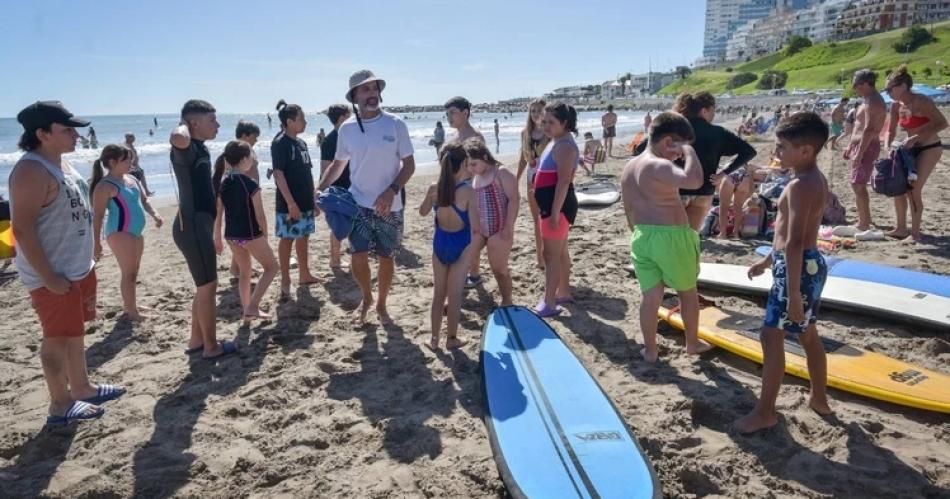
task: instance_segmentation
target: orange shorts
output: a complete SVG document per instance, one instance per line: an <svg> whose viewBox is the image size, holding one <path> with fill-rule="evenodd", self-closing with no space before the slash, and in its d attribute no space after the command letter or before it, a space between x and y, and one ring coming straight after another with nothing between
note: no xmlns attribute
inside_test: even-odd
<svg viewBox="0 0 950 499"><path fill-rule="evenodd" d="M85 322L93 320L96 315L96 295L97 281L95 270L91 270L82 280L73 282L68 292L62 296L53 293L44 287L29 291L33 307L38 316L44 337L79 337L84 335L85 329Z"/></svg>
<svg viewBox="0 0 950 499"><path fill-rule="evenodd" d="M562 240L567 240L570 227L570 224L563 212L559 212L558 217L559 223L557 231L552 230L549 225L550 221L550 217L546 218L542 218L539 220L540 228L540 232L543 239Z"/></svg>

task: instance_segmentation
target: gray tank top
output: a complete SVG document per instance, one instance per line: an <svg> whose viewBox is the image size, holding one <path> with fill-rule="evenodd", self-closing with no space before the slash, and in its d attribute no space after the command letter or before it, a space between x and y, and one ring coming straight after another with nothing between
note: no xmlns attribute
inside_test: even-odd
<svg viewBox="0 0 950 499"><path fill-rule="evenodd" d="M63 161L61 169L36 153L28 152L20 159L38 161L59 182L58 195L52 203L42 208L36 222L36 230L43 252L53 271L71 281L78 281L85 277L94 266L93 254L94 246L91 209L88 185L67 162ZM43 282L31 264L27 260L19 246L17 250L16 265L20 278L26 288L31 291L43 287ZM15 210L11 215L15 225L16 215Z"/></svg>

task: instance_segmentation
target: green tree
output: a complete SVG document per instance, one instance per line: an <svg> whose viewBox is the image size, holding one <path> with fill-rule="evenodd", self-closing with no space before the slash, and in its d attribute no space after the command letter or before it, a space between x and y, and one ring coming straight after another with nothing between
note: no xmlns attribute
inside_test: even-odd
<svg viewBox="0 0 950 499"><path fill-rule="evenodd" d="M767 90L784 88L787 81L787 73L783 71L773 70L764 71L757 83L757 88L763 90Z"/></svg>
<svg viewBox="0 0 950 499"><path fill-rule="evenodd" d="M785 56L791 56L813 45L812 42L809 38L797 35L793 35L788 38L783 51Z"/></svg>
<svg viewBox="0 0 950 499"><path fill-rule="evenodd" d="M756 74L749 72L744 72L733 75L730 79L726 84L726 89L731 90L745 85L754 81L758 78Z"/></svg>
<svg viewBox="0 0 950 499"><path fill-rule="evenodd" d="M922 75L926 78L930 78L931 77L933 73L930 67L924 67L921 71Z"/></svg>
<svg viewBox="0 0 950 499"><path fill-rule="evenodd" d="M689 77L691 73L691 69L686 66L678 66L675 68L675 72L678 78L681 80L685 79Z"/></svg>
<svg viewBox="0 0 950 499"><path fill-rule="evenodd" d="M928 30L921 26L912 26L903 32L899 40L891 45L895 52L904 53L914 52L917 48L937 40Z"/></svg>

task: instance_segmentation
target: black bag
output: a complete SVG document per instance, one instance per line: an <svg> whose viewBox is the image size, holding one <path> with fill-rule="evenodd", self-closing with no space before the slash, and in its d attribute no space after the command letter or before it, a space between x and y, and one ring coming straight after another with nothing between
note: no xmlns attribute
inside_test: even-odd
<svg viewBox="0 0 950 499"><path fill-rule="evenodd" d="M890 197L905 195L911 188L908 181L908 173L914 169L914 158L905 148L897 148L891 152L890 157L877 160L874 165L875 173L871 180L872 188L875 192Z"/></svg>

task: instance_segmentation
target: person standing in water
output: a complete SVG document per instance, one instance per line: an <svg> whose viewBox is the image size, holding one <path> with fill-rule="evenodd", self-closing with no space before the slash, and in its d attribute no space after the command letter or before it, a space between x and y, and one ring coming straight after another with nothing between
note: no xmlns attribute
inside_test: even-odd
<svg viewBox="0 0 950 499"><path fill-rule="evenodd" d="M617 115L614 111L613 105L608 105L606 114L602 115L601 121L603 130L604 147L606 152L609 157L614 157L612 151L613 140L616 135L616 126L618 119Z"/></svg>
<svg viewBox="0 0 950 499"><path fill-rule="evenodd" d="M145 172L140 166L138 153L134 146L135 136L130 132L125 133L125 147L129 149L132 155L131 160L131 169L129 173L138 180L147 196L152 196L155 194L148 187Z"/></svg>
<svg viewBox="0 0 950 499"><path fill-rule="evenodd" d="M441 121L437 121L433 133L433 138L430 143L436 148L436 153L438 157L441 153L441 149L445 141L445 131Z"/></svg>
<svg viewBox="0 0 950 499"><path fill-rule="evenodd" d="M500 146L500 126L497 118L495 119L494 120L494 132L496 143L496 154L500 153L499 152Z"/></svg>

